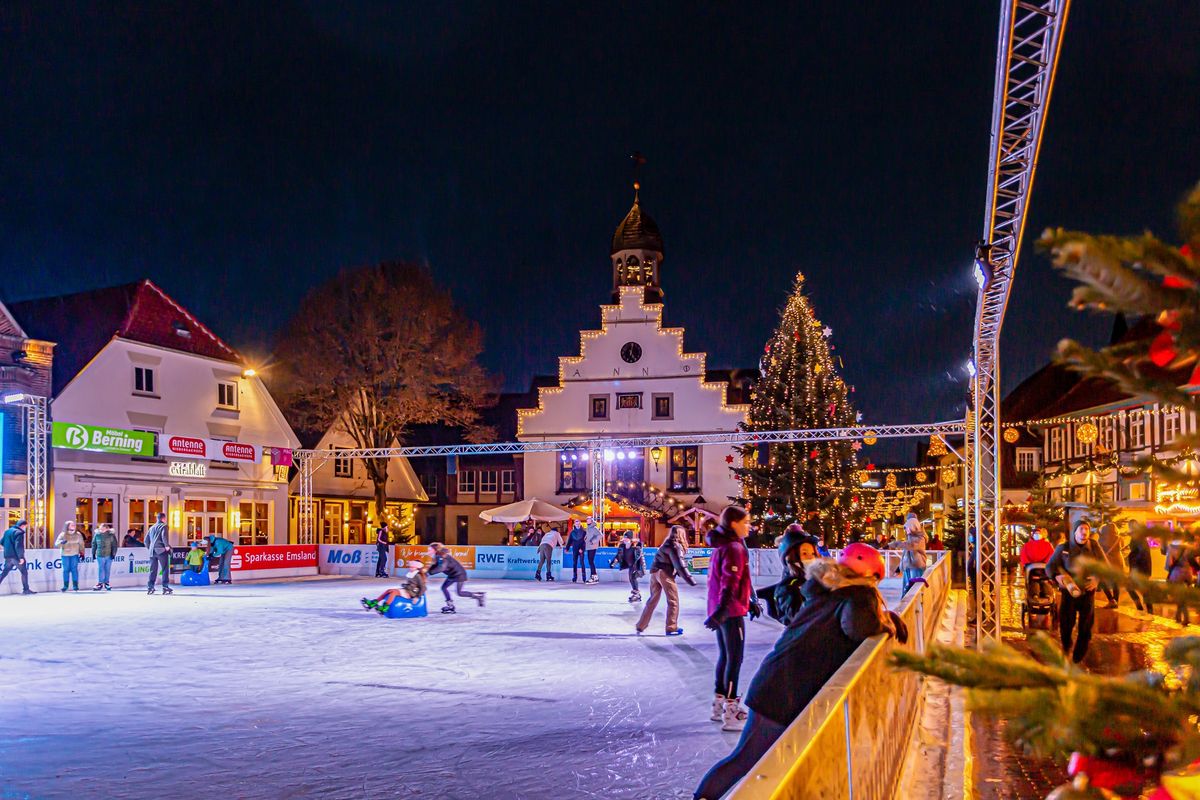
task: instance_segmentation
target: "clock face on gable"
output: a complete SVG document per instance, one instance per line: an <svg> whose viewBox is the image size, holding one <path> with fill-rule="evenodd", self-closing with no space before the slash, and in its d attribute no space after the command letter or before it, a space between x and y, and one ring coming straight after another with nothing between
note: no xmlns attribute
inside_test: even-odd
<svg viewBox="0 0 1200 800"><path fill-rule="evenodd" d="M642 356L642 348L637 342L627 342L622 347L620 353L622 359L626 362L632 364L638 362Z"/></svg>

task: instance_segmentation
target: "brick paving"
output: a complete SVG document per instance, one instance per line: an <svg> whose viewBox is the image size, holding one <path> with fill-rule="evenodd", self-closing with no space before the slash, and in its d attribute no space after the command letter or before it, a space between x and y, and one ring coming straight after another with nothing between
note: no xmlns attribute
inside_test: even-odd
<svg viewBox="0 0 1200 800"><path fill-rule="evenodd" d="M1027 757L1004 737L1007 720L985 719L973 714L972 723L976 797L982 800L1025 800L1044 797L1055 787L1067 781L1066 764ZM1181 627L1160 617L1137 614L1128 598L1122 597L1122 605L1129 613L1102 608L1106 600L1100 596L1097 606L1096 619L1092 642L1082 666L1096 673L1121 675L1135 670L1161 668L1162 647L1169 639L1182 633ZM1023 590L1007 584L1002 590L1001 623L1003 641L1019 649L1026 649L1026 632L1021 625L1020 607ZM1057 639L1056 627L1048 632Z"/></svg>

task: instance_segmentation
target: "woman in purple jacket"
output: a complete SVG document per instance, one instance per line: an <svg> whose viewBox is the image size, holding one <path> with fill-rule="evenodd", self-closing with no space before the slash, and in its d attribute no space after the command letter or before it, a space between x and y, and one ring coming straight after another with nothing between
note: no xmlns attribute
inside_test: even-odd
<svg viewBox="0 0 1200 800"><path fill-rule="evenodd" d="M745 631L745 616L757 617L761 611L754 598L748 567L748 552L743 542L751 530L748 512L740 506L730 505L723 510L719 525L708 534L708 544L713 548L708 579L708 595L706 627L716 632L719 651L715 675L715 691L711 719L722 722L723 731L742 731L748 714L741 706L738 684L744 653Z"/></svg>

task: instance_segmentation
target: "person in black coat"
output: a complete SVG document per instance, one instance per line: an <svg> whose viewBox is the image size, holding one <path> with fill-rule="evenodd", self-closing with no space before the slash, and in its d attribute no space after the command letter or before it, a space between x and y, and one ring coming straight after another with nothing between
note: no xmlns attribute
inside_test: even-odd
<svg viewBox="0 0 1200 800"><path fill-rule="evenodd" d="M1130 544L1127 561L1130 574L1149 578L1152 570L1151 554L1149 546L1144 537L1134 537ZM1143 599L1135 589L1127 588L1128 592L1134 600L1136 608L1140 611L1144 610L1149 613L1153 614L1153 607L1148 597Z"/></svg>
<svg viewBox="0 0 1200 800"><path fill-rule="evenodd" d="M898 616L888 610L877 588L885 570L881 556L867 545L859 543L850 545L837 560L823 559L807 567L809 577L802 588L805 603L757 671L745 699L750 713L741 737L733 752L710 769L693 795L696 800L718 800L746 775L864 640L881 632L892 635L902 642L907 641L907 629ZM874 551L874 559L855 558L853 547ZM869 562L869 572L862 565Z"/></svg>
<svg viewBox="0 0 1200 800"><path fill-rule="evenodd" d="M1094 620L1095 594L1100 582L1093 575L1076 582L1074 574L1078 559L1085 557L1104 564L1106 558L1088 522L1081 521L1075 527L1067 541L1056 548L1046 568L1046 572L1059 586L1061 595L1059 620L1061 641L1064 653L1070 653L1075 664L1081 662L1085 656L1090 642ZM1072 646L1072 638L1077 622L1079 627Z"/></svg>
<svg viewBox="0 0 1200 800"><path fill-rule="evenodd" d="M390 533L387 523L383 523L377 530L376 548L377 550L377 561L375 577L387 577L389 565L389 554L391 543Z"/></svg>
<svg viewBox="0 0 1200 800"><path fill-rule="evenodd" d="M446 599L446 605L440 610L445 614L452 614L456 612L450 589L456 587L457 596L471 598L476 600L479 606L484 606L486 593L466 591L463 587L468 578L465 568L454 558L449 549L444 544L435 542L429 546L429 554L435 561L426 573L430 575L440 572L445 574L446 578L441 587L443 593Z"/></svg>
<svg viewBox="0 0 1200 800"><path fill-rule="evenodd" d="M804 603L802 589L807 579L805 572L806 565L819 560L819 538L806 533L798 523L792 523L780 538L777 545L783 570L781 580L775 585L757 590L756 595L764 601L769 616L785 625L789 624Z"/></svg>
<svg viewBox="0 0 1200 800"><path fill-rule="evenodd" d="M585 584L587 580L587 575L585 559L586 545L586 532L579 520L575 520L567 540L565 548L572 556L573 562L573 583L577 583L582 570Z"/></svg>

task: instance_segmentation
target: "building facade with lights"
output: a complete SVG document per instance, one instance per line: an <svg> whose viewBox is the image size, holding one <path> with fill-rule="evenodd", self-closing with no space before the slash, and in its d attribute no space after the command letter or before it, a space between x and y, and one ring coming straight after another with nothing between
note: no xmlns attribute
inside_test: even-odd
<svg viewBox="0 0 1200 800"><path fill-rule="evenodd" d="M0 526L5 528L31 513L26 507L27 484L26 465L26 446L23 403L26 397L49 398L51 389L51 377L54 345L50 342L30 338L6 307L0 302L0 398L9 401L0 403Z"/></svg>
<svg viewBox="0 0 1200 800"><path fill-rule="evenodd" d="M335 457L314 462L312 486L317 542L321 544L371 544L375 542L375 529L379 523L374 496L374 484L367 471L366 461L360 459ZM414 533L415 504L426 502L428 498L407 458L397 457L388 460L384 519L395 535L410 536ZM357 447L353 438L336 422L316 443L315 450L347 450ZM297 511L299 476L294 476L291 483L292 508L289 532L290 541L298 542L299 515Z"/></svg>
<svg viewBox="0 0 1200 800"><path fill-rule="evenodd" d="M260 378L231 347L148 279L133 284L10 305L13 318L33 337L55 343L50 414L54 424L51 453L49 526L52 534L72 520L92 528L110 522L119 534L130 528L144 532L158 511L167 511L172 545L179 546L212 532L242 544L280 544L288 542L288 462L299 442Z"/></svg>
<svg viewBox="0 0 1200 800"><path fill-rule="evenodd" d="M686 351L683 328L664 326L661 278L663 243L657 224L642 210L636 194L633 206L615 232L610 252L613 280L612 303L600 306L600 328L581 331L579 354L559 358L557 385L539 388L535 407L517 411L517 438L523 442L585 437L614 438L662 434L733 432L747 418L750 375L707 372L704 354ZM662 541L666 520L695 507L717 513L742 491L730 468L740 465L740 455L729 445L626 449L610 448L600 451L607 498L605 517L610 533L636 527L650 544ZM581 451L526 453L523 460L525 497L537 497L591 513L591 453Z"/></svg>

